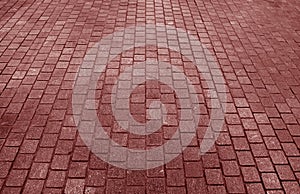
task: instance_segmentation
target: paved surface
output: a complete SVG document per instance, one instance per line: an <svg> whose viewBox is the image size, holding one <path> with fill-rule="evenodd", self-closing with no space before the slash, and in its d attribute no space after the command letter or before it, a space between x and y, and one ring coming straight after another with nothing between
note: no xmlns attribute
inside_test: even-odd
<svg viewBox="0 0 300 194"><path fill-rule="evenodd" d="M0 7L0 176L1 193L148 193L275 193L299 194L300 168L300 3L296 0L197 0L193 1L179 0L131 0L93 0L0 0ZM80 65L87 50L103 37L121 28L146 23L163 23L187 30L194 35L215 55L224 75L227 87L226 122L216 143L206 154L199 156L199 143L203 131L197 129L197 136L183 153L167 164L153 169L140 171L126 170L112 166L101 160L91 153L80 137L74 122L71 102L73 85ZM170 110L175 109L175 114L168 121L171 125L149 137L139 137L120 131L111 134L113 139L123 146L138 149L158 146L167 141L173 133L173 128L177 126L176 107L172 107L176 100L176 95L170 89L155 82L150 82L135 89L131 101L131 112L137 121L144 122L146 117L145 102L150 99L158 99L170 103ZM183 57L167 49L147 47L139 49L133 49L119 55L108 66L105 79L99 81L99 91L105 94L111 87L112 81L126 65L130 65L135 61L143 61L147 58L155 58L182 66L186 74L194 77L194 84L201 89L205 87L197 72ZM114 128L111 119L112 111L105 102L109 99L104 95L100 95L99 119L107 124L108 132ZM209 115L210 101L204 97L201 112L200 126L205 126ZM176 86L182 86L179 78Z"/></svg>

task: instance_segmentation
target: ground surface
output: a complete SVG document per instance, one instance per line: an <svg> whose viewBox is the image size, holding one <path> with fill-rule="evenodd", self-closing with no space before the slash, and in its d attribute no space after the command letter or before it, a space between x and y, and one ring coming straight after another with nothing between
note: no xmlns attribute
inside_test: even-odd
<svg viewBox="0 0 300 194"><path fill-rule="evenodd" d="M0 0L0 182L1 193L138 193L265 193L299 193L300 168L300 3L296 0L137 0L44 0ZM225 124L218 139L212 148L206 154L199 156L199 143L209 115L210 101L204 97L201 108L200 129L197 129L197 136L183 153L167 164L154 169L137 171L121 169L108 164L89 151L79 134L73 118L72 91L78 70L88 49L105 36L119 29L145 23L162 23L184 29L196 36L216 58L225 78L227 89L227 103L222 103L226 108ZM170 124L149 137L131 135L127 132L114 130L113 114L107 103L108 96L114 79L126 65L130 65L135 61L143 61L148 58L155 58L183 67L186 74L193 77L193 84L197 86L200 94L205 84L194 67L179 55L167 49L149 47L129 50L117 56L108 66L105 76L99 80L100 102L98 112L99 119L106 123L107 132L111 134L114 140L125 147L140 149L158 146L167 141L176 126L177 112L168 118ZM145 104L150 99L159 99L170 104L170 110L176 109L176 97L168 88L152 81L138 87L133 94L131 105L131 112L137 121L145 122L146 115ZM181 85L180 80L172 83L180 89Z"/></svg>

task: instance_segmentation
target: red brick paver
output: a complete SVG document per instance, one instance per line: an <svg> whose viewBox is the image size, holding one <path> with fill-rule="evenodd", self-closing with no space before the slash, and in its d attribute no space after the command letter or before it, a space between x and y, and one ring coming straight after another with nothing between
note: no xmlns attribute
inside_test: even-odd
<svg viewBox="0 0 300 194"><path fill-rule="evenodd" d="M300 2L295 0L154 0L113 0L1 0L0 5L0 193L171 193L285 193L289 194L300 193L300 23ZM195 67L181 55L168 49L152 47L135 48L122 53L109 63L104 76L99 80L98 89L102 94L96 97L100 100L99 117L114 140L122 146L138 149L153 148L169 140L178 124L177 96L166 86L152 82L138 87L132 94L130 110L137 121L145 122L147 117L146 109L155 98L168 103L168 126L146 137L125 133L111 121L110 96L115 77L128 66L152 58L182 67L197 89L202 106L200 106L201 114L197 136L183 153L167 164L153 169L140 171L126 170L108 164L89 151L85 143L80 137L73 119L73 112L71 102L74 82L79 68L88 49L107 35L122 28L147 23L161 23L184 29L199 39L217 59L225 79L227 98L225 122L219 137L212 148L205 155L199 156L199 142L203 136L203 130L207 124L213 100L208 100L204 93L206 80L201 79ZM183 89L184 79L179 74L173 75L174 88ZM123 80L117 84L125 90L130 80ZM143 74L143 69L136 69L131 73L138 76ZM93 122L85 122L87 128L92 128ZM158 72L154 65L149 71ZM89 76L88 68L82 74ZM122 160L123 155L117 155L117 159ZM89 116L88 112L83 115L88 120ZM181 152L174 147L174 153ZM117 105L121 110L123 104Z"/></svg>

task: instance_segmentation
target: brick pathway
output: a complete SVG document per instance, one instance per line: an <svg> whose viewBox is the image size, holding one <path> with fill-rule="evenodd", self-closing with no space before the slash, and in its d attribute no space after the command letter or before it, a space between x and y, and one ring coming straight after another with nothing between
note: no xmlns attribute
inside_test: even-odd
<svg viewBox="0 0 300 194"><path fill-rule="evenodd" d="M179 193L285 193L289 194L300 193L300 46L300 3L296 0L145 0L19 0L0 0L0 183L1 193L168 193L172 194ZM171 50L151 46L131 49L118 55L108 65L104 75L99 78L96 96L99 101L98 116L111 138L124 147L135 149L147 149L159 146L169 140L178 124L179 108L177 95L167 86L155 81L149 81L137 87L131 95L130 111L135 120L144 124L149 117L147 109L151 109L153 98L168 104L167 126L148 136L134 135L120 129L113 120L109 101L114 80L126 67L149 58L160 60L182 68L185 74L191 77L202 100L200 104L201 115L197 135L183 153L170 162L162 166L147 170L125 170L106 163L89 150L79 134L73 118L72 94L78 71L89 48L106 36L121 28L148 23L162 23L184 29L198 38L215 56L224 76L227 87L227 97L225 123L223 129L213 147L205 155L199 156L199 143L208 120L213 102L205 93L205 80L201 79L195 67L181 55ZM185 89L179 73L170 77L175 89ZM129 86L125 79L117 85L122 89ZM143 68L133 70L133 75L143 75ZM150 71L157 72L158 67L153 66ZM150 117L155 117L157 109L152 107L154 112ZM89 119L89 113L82 115ZM86 129L92 127L87 123Z"/></svg>

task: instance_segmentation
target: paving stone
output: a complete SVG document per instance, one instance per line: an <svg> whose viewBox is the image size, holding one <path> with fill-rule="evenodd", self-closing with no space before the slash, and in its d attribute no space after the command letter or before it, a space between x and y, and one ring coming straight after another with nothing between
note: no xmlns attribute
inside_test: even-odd
<svg viewBox="0 0 300 194"><path fill-rule="evenodd" d="M205 176L208 184L213 184L211 185L218 184L222 184L224 183L222 175L222 171L219 169L206 169L205 172Z"/></svg>
<svg viewBox="0 0 300 194"><path fill-rule="evenodd" d="M280 189L281 187L280 182L276 174L274 173L263 173L262 175L262 179L265 187L268 189Z"/></svg>
<svg viewBox="0 0 300 194"><path fill-rule="evenodd" d="M67 193L83 193L84 191L84 186L85 180L83 179L68 179L66 185L64 192Z"/></svg>
<svg viewBox="0 0 300 194"><path fill-rule="evenodd" d="M24 188L23 193L29 193L27 194L34 193L41 193L43 190L43 186L45 181L43 180L27 180L27 181Z"/></svg>
<svg viewBox="0 0 300 194"><path fill-rule="evenodd" d="M26 170L11 170L6 181L6 186L15 186L15 187L19 186L23 186L24 182L25 182L28 171Z"/></svg>
<svg viewBox="0 0 300 194"><path fill-rule="evenodd" d="M46 187L50 187L59 188L63 187L65 183L66 172L64 171L50 171L46 182Z"/></svg>
<svg viewBox="0 0 300 194"><path fill-rule="evenodd" d="M229 193L245 193L245 189L243 183L243 181L241 177L227 177L225 178L226 186L227 188Z"/></svg>

